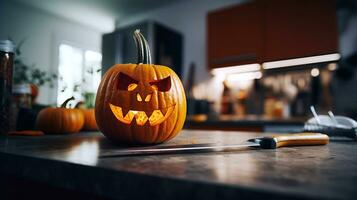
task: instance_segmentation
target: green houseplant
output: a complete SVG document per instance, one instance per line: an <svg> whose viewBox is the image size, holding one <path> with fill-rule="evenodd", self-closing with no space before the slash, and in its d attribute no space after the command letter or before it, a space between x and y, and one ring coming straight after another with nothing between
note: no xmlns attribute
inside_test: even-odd
<svg viewBox="0 0 357 200"><path fill-rule="evenodd" d="M25 63L22 59L21 54L21 47L25 41L21 41L16 47L14 65L13 79L14 85L25 84L29 84L31 89L31 96L33 100L34 101L38 95L39 90L38 87L48 84L51 89L54 85L54 81L58 78L56 74L51 74L45 71L38 68L34 65L29 65Z"/></svg>

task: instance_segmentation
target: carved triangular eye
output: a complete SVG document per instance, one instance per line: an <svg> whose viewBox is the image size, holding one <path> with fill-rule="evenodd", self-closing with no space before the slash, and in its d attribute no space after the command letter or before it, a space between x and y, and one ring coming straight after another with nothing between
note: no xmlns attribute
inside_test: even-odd
<svg viewBox="0 0 357 200"><path fill-rule="evenodd" d="M167 77L159 80L153 81L149 83L150 85L156 87L158 91L165 92L170 90L171 86L171 77L169 76Z"/></svg>
<svg viewBox="0 0 357 200"><path fill-rule="evenodd" d="M128 87L132 84L138 84L138 81L134 79L128 75L124 74L125 73L120 72L118 76L117 84L117 88L120 90L128 90Z"/></svg>

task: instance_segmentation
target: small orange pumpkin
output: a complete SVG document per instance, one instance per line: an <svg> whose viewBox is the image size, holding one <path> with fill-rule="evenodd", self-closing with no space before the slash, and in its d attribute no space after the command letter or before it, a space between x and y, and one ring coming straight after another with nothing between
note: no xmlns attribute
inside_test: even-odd
<svg viewBox="0 0 357 200"><path fill-rule="evenodd" d="M36 125L37 129L42 131L46 133L55 134L60 134L75 133L80 131L83 126L84 122L84 117L82 113L79 109L70 109L66 108L68 102L75 99L71 97L62 104L60 108L46 108L40 111L37 117L36 121Z"/></svg>
<svg viewBox="0 0 357 200"><path fill-rule="evenodd" d="M174 71L165 66L151 64L150 50L147 42L139 30L135 30L134 36L138 49L138 64L118 64L111 67L104 75L98 89L95 108L96 120L99 128L107 138L119 143L126 144L152 144L161 143L171 139L177 135L182 128L186 117L186 102L185 93L181 81Z"/></svg>
<svg viewBox="0 0 357 200"><path fill-rule="evenodd" d="M84 118L84 124L82 130L87 131L98 131L98 127L95 118L95 114L94 109L88 109L84 106L83 102L78 102L76 106L75 107L79 109L83 114Z"/></svg>

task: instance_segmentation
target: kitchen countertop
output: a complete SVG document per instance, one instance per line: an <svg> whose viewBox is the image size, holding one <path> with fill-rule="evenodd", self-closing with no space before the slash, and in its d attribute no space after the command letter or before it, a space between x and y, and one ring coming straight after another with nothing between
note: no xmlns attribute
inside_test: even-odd
<svg viewBox="0 0 357 200"><path fill-rule="evenodd" d="M289 147L273 150L246 149L233 152L139 156L135 157L97 158L102 154L122 147L115 146L97 132L61 136L57 135L36 137L10 136L0 135L0 173L41 182L56 187L83 192L106 198L121 199L233 199L241 198L254 199L353 199L357 196L357 142L345 139L333 139L329 145L323 146ZM179 136L167 143L161 145L208 143L212 142L229 143L237 143L242 142L250 138L262 136L261 133L183 130Z"/></svg>

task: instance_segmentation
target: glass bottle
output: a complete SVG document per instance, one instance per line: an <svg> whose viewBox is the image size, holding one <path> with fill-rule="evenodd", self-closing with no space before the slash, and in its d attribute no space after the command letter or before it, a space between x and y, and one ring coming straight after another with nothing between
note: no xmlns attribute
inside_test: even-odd
<svg viewBox="0 0 357 200"><path fill-rule="evenodd" d="M10 114L11 110L10 110L12 94L12 90L13 68L13 64L14 54L15 48L13 43L9 40L0 40L0 134L6 133L11 130L10 123Z"/></svg>

